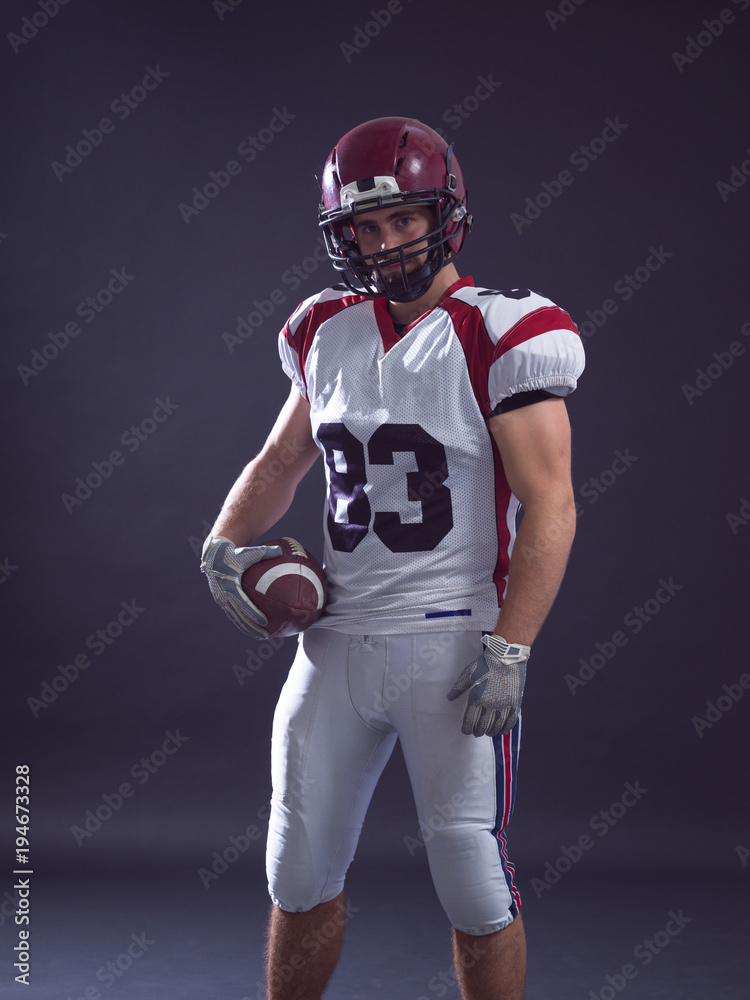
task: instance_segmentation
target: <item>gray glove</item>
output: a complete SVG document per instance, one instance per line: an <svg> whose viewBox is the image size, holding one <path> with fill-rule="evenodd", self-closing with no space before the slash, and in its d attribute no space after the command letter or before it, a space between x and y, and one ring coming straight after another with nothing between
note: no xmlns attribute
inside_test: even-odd
<svg viewBox="0 0 750 1000"><path fill-rule="evenodd" d="M211 592L216 602L238 628L258 638L269 638L264 626L268 624L268 619L249 598L242 588L241 578L245 570L262 560L282 555L280 546L260 546L238 547L224 536L209 536L204 543L200 570L206 574Z"/></svg>
<svg viewBox="0 0 750 1000"><path fill-rule="evenodd" d="M512 729L519 717L530 647L522 644L509 644L504 638L494 635L483 635L481 640L486 650L473 663L466 667L447 696L452 702L468 689L469 693L462 721L462 732L467 735L481 736L486 734L492 737L506 734Z"/></svg>

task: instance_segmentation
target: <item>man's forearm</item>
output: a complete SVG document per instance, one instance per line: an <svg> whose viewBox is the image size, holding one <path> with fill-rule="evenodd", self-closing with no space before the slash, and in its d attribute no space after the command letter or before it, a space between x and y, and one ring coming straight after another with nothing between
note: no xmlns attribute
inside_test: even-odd
<svg viewBox="0 0 750 1000"><path fill-rule="evenodd" d="M211 532L213 536L224 536L239 546L251 545L257 538L269 530L288 510L294 496L295 484L289 482L287 477L272 474L271 469L276 472L276 466L271 466L272 459L261 455L247 465L229 492Z"/></svg>
<svg viewBox="0 0 750 1000"><path fill-rule="evenodd" d="M516 538L510 562L507 588L495 631L509 642L531 645L535 639L554 602L564 574L575 532L576 514L572 497L566 493L563 497L546 500L526 509Z"/></svg>
<svg viewBox="0 0 750 1000"><path fill-rule="evenodd" d="M266 532L285 514L291 504L298 484L311 467L319 453L311 438L300 443L288 438L268 441L259 455L247 465L231 489L212 529L212 536L223 535L239 546L249 545Z"/></svg>
<svg viewBox="0 0 750 1000"><path fill-rule="evenodd" d="M231 489L212 530L212 536L222 535L239 546L250 545L276 523L290 507L297 486L312 466L319 453L311 434L308 404L293 386L289 398L282 409L261 451L245 468Z"/></svg>

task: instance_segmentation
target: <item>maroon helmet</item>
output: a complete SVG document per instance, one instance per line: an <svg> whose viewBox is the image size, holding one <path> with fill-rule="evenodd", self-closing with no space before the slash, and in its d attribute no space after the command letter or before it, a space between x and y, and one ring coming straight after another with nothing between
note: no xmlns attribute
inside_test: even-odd
<svg viewBox="0 0 750 1000"><path fill-rule="evenodd" d="M326 161L323 176L319 223L324 233L329 256L349 287L357 293L372 296L387 295L390 300L402 302L413 301L425 293L439 271L451 257L459 252L473 221L466 208L467 194L459 165L449 144L434 130L416 120L398 117L386 117L369 121L353 129L340 139ZM427 235L380 254L360 255L351 221L353 215L395 205L410 204L431 206L435 219L435 228ZM426 263L418 269L408 273L405 262L425 253L425 239L428 245ZM389 273L387 281L380 264L392 263L394 253L398 254L400 274Z"/></svg>

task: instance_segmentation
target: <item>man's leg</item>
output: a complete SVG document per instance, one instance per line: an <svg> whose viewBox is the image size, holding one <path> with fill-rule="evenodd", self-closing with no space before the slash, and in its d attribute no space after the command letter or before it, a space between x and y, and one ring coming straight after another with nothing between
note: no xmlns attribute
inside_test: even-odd
<svg viewBox="0 0 750 1000"><path fill-rule="evenodd" d="M269 922L267 948L267 1000L320 1000L325 986L333 972L341 951L346 920L343 890L335 899L317 905L307 912L289 913L273 905Z"/></svg>
<svg viewBox="0 0 750 1000"><path fill-rule="evenodd" d="M389 708L389 717L399 733L418 811L420 832L426 849L435 888L455 932L457 978L466 1000L520 1000L524 992L525 942L513 866L508 858L505 830L513 810L521 724L520 718L510 734L496 738L465 736L461 731L462 702L448 702L446 696L459 673L481 650L481 632L458 632L431 635L391 637L391 663L412 662L413 685ZM409 651L402 649L407 642L414 643Z"/></svg>
<svg viewBox="0 0 750 1000"><path fill-rule="evenodd" d="M463 1000L523 1000L526 965L526 944L522 919L520 914L506 928L491 934L478 936L470 935L454 929L454 957L457 979Z"/></svg>
<svg viewBox="0 0 750 1000"><path fill-rule="evenodd" d="M275 712L272 748L272 798L267 849L267 867L272 908L267 951L270 1000L318 1000L335 966L347 917L343 896L344 878L352 860L371 795L395 744L397 736L385 718L377 715L378 691L383 691L383 643L313 627L304 634Z"/></svg>

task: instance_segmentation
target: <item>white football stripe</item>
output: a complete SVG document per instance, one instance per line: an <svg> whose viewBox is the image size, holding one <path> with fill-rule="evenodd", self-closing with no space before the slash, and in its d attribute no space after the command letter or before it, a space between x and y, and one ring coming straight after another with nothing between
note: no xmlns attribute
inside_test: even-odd
<svg viewBox="0 0 750 1000"><path fill-rule="evenodd" d="M282 576L299 574L304 577L314 585L317 597L316 609L320 610L324 603L324 592L319 579L309 567L302 565L292 567L288 564L281 564L267 570L260 578L254 588L260 593L265 594L273 583Z"/></svg>

